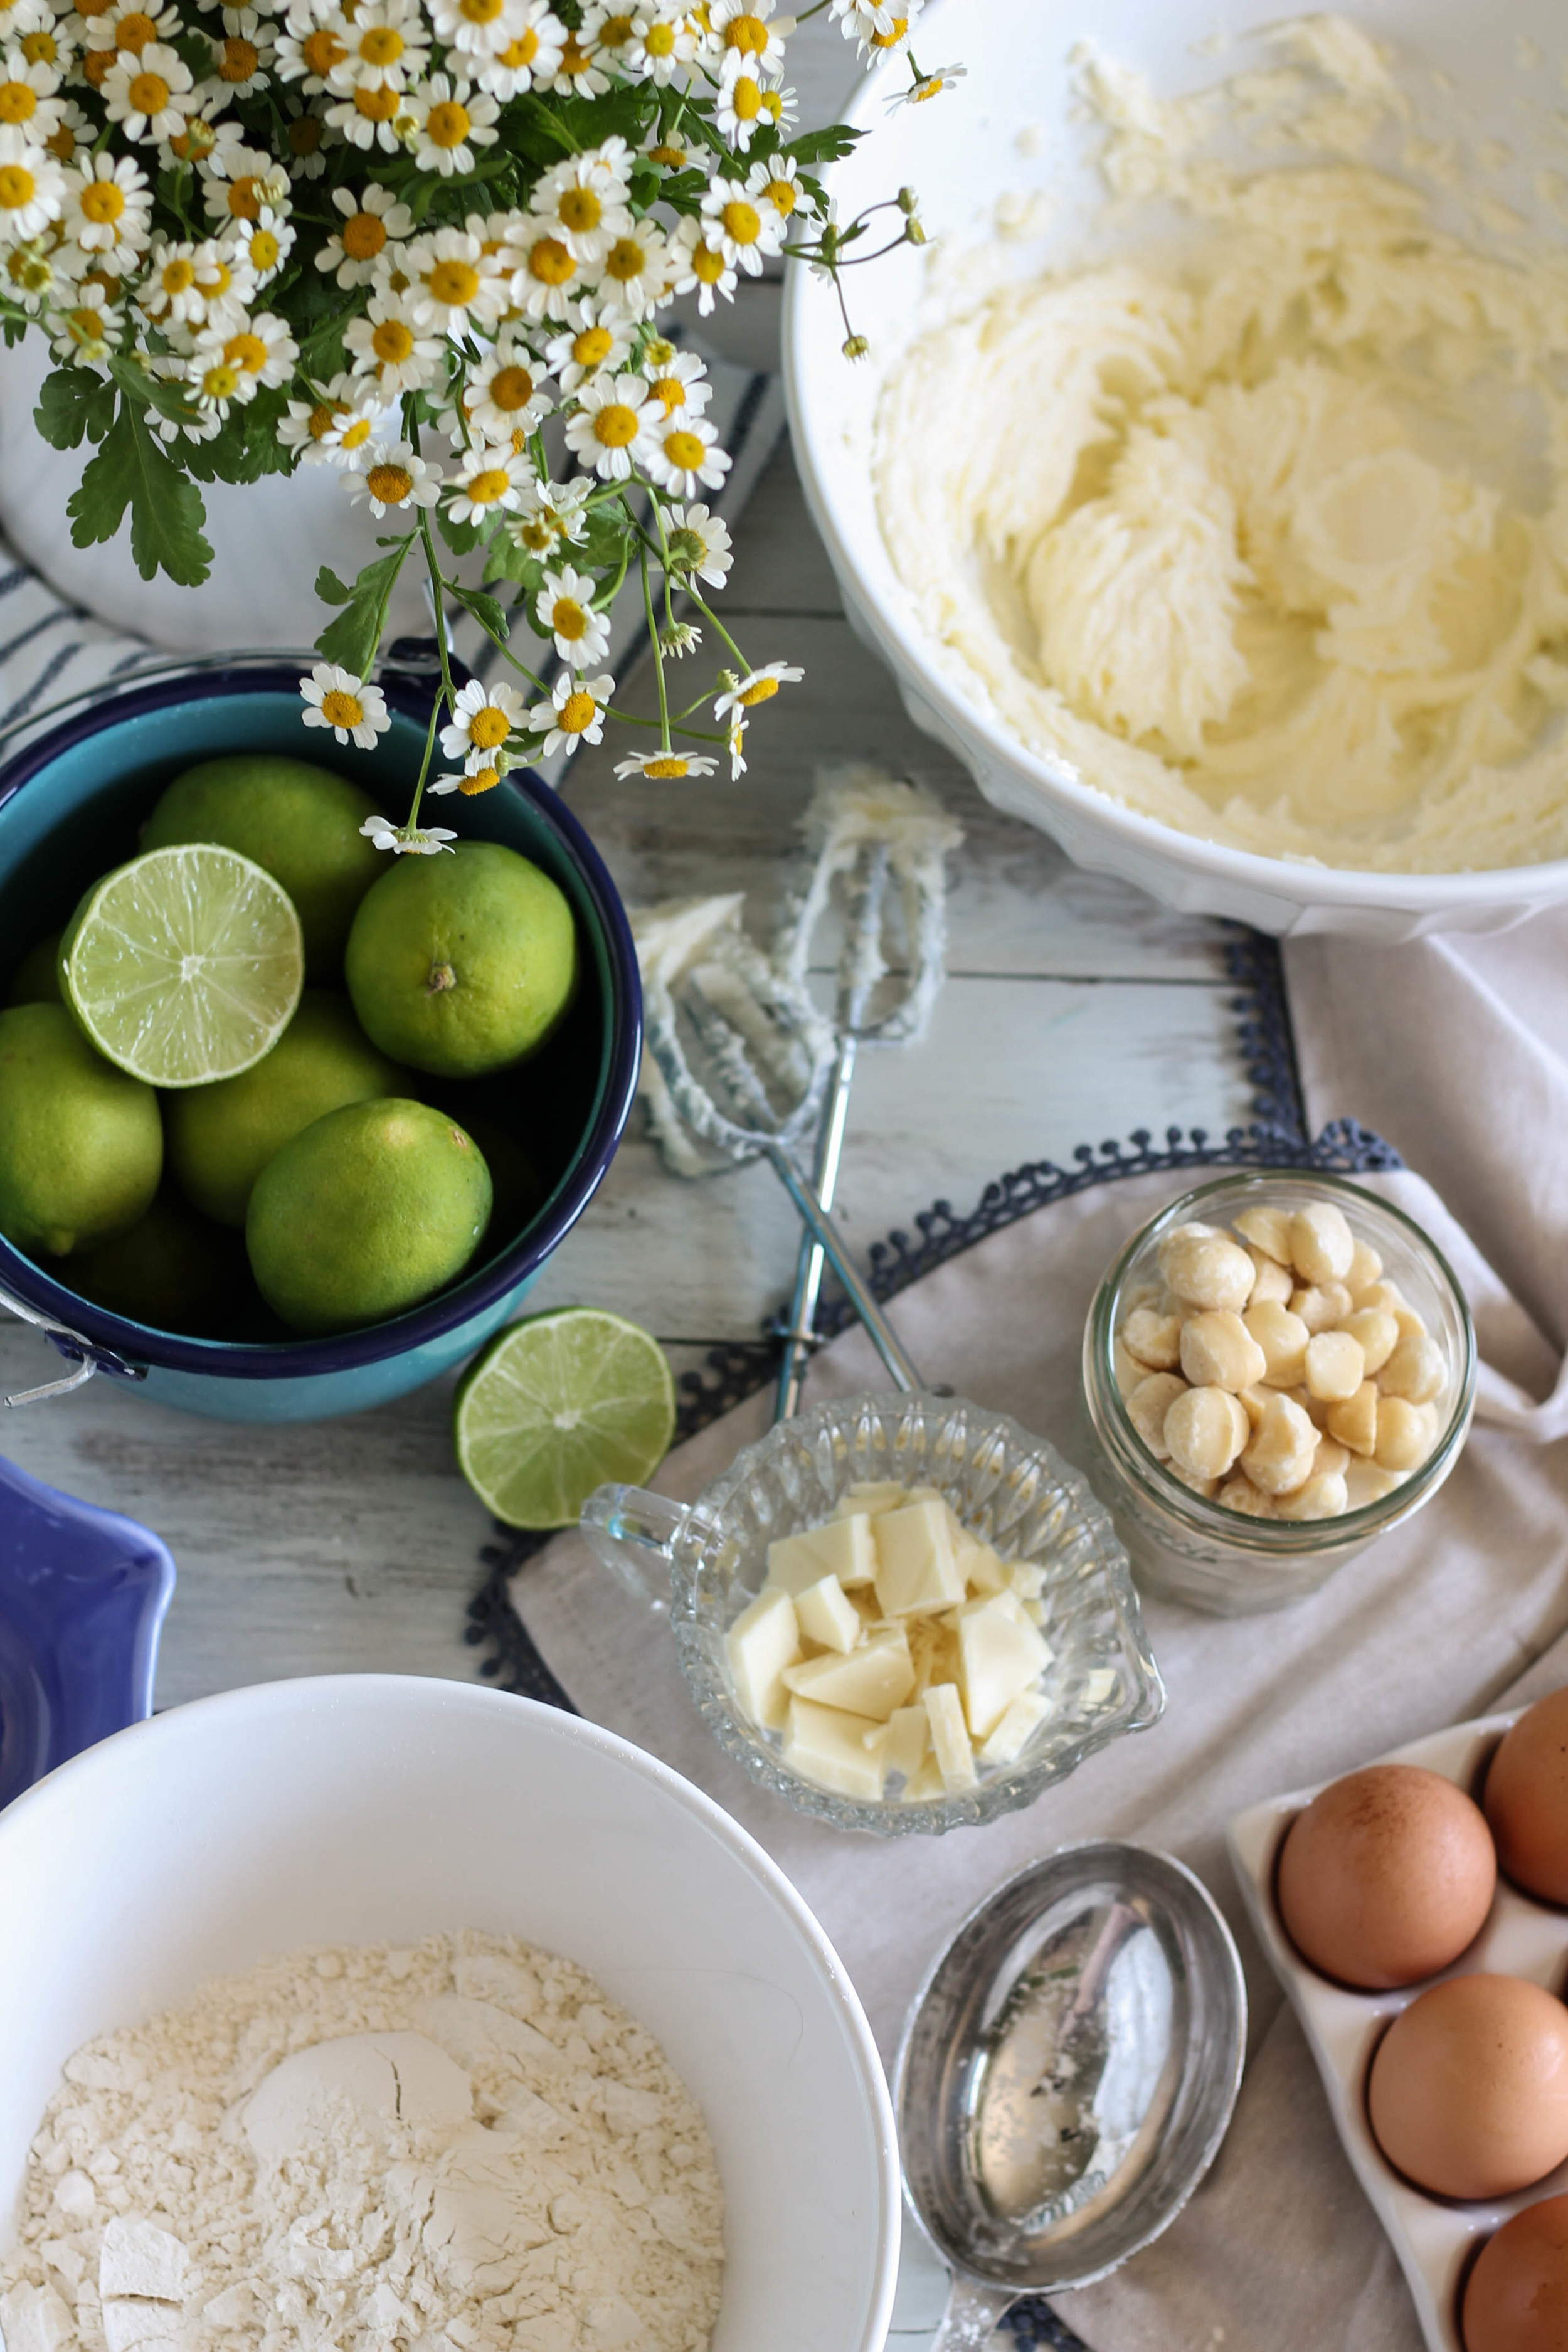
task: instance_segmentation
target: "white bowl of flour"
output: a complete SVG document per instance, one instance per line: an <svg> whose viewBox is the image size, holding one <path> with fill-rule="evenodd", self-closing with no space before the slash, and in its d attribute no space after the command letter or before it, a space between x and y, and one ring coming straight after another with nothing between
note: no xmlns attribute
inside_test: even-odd
<svg viewBox="0 0 1568 2352"><path fill-rule="evenodd" d="M224 2341L238 2347L338 2342L322 2319L344 2294L358 2318L352 2338L395 2352L643 2352L650 2343L704 2352L710 2318L677 2255L709 2251L721 2189L723 2263L711 2352L880 2352L890 2309L899 2244L899 2170L888 2092L865 2016L821 1930L776 1866L721 1810L658 1762L595 1726L514 1697L434 1679L363 1675L294 1681L222 1695L138 1725L63 1767L1 1815L0 2284L29 2244L28 2283L0 2306L10 2352L210 2340L195 2318L217 2295ZM213 2188L226 2162L246 2198L253 2175L271 2184L237 2272ZM640 2265L595 2249L595 2201L613 2189L645 2241ZM636 2324L644 2274L672 2279L668 2330ZM562 2189L579 2121L599 2132L601 2165ZM551 2192L527 2210L508 2167L537 2160ZM180 2115L140 2147L134 2115ZM536 2291L545 2256L571 2292ZM365 2268L377 2244L388 2250L384 2278ZM29 2152L52 2101L41 2164Z"/></svg>
<svg viewBox="0 0 1568 2352"><path fill-rule="evenodd" d="M796 268L786 298L785 373L797 462L855 628L892 668L912 718L966 763L988 798L1052 834L1079 864L1126 877L1174 908L1236 917L1276 932L1333 929L1391 940L1429 930L1499 929L1568 896L1568 180L1567 37L1558 0L1353 0L1343 15L1289 17L1257 0L1191 7L1104 0L1089 19L1025 0L932 0L915 28L921 69L964 61L968 78L926 102L885 110L909 76L900 58L872 75L848 119L878 132L825 174L841 220L910 184L931 242L846 276L852 320L872 355L851 366L834 290Z"/></svg>

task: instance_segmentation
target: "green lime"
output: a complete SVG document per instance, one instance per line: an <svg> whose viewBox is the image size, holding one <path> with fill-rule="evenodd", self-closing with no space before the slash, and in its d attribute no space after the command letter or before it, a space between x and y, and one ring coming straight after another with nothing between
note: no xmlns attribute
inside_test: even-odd
<svg viewBox="0 0 1568 2352"><path fill-rule="evenodd" d="M221 1224L242 1228L254 1180L276 1151L316 1119L345 1104L395 1095L402 1074L364 1038L346 998L307 988L286 1031L264 1058L232 1078L172 1094L163 1108L170 1169L194 1207Z"/></svg>
<svg viewBox="0 0 1568 2352"><path fill-rule="evenodd" d="M438 856L400 858L373 885L355 916L345 961L347 984L362 1024L373 1041L396 1060L426 1072L450 1077L476 1076L516 1063L544 1042L569 1005L576 981L576 940L571 908L558 886L521 855L501 845L470 840Z"/></svg>
<svg viewBox="0 0 1568 2352"><path fill-rule="evenodd" d="M33 1003L61 1003L58 964L61 934L58 929L38 942L23 960L14 973L5 1002L12 1006Z"/></svg>
<svg viewBox="0 0 1568 2352"><path fill-rule="evenodd" d="M68 1286L114 1313L161 1330L211 1338L229 1335L235 1300L249 1291L249 1274L238 1239L201 1218L168 1187L161 1190L143 1217L125 1233L71 1260Z"/></svg>
<svg viewBox="0 0 1568 2352"><path fill-rule="evenodd" d="M499 1333L465 1374L456 1396L454 1431L459 1467L477 1495L500 1520L518 1528L546 1528L574 1525L590 1493L607 1480L639 1484L650 1475L667 1453L675 1427L675 1394L669 1366L657 1341L642 1328L610 1311L570 1307L528 1318Z"/></svg>
<svg viewBox="0 0 1568 2352"><path fill-rule="evenodd" d="M30 1003L0 1012L0 1231L21 1249L54 1255L68 1255L128 1229L142 1217L156 1192L163 1160L163 1137L156 1096L151 1088L110 1064L93 1050L62 1004Z"/></svg>
<svg viewBox="0 0 1568 2352"><path fill-rule="evenodd" d="M296 906L304 937L307 975L312 982L332 984L341 979L344 944L359 901L384 868L382 855L360 830L367 818L379 813L374 801L348 779L321 767L279 753L261 752L215 758L182 772L163 793L142 833L144 850L204 841L226 846L255 861L279 882Z"/></svg>
<svg viewBox="0 0 1568 2352"><path fill-rule="evenodd" d="M196 845L150 851L100 880L83 898L63 936L59 966L63 995L90 1040L110 1061L156 1087L181 1088L228 1078L256 1063L276 1044L294 1013L302 989L303 960L299 919L286 892L260 866L227 848Z"/></svg>
<svg viewBox="0 0 1568 2352"><path fill-rule="evenodd" d="M448 1117L411 1099L394 1097L347 1105L317 1119L275 1154L255 1181L246 1221L247 1246L258 1285L268 1304L291 1328L317 1334L351 1328L399 1314L456 1279L479 1246L489 1220L492 1185L483 1157L463 1129Z"/></svg>

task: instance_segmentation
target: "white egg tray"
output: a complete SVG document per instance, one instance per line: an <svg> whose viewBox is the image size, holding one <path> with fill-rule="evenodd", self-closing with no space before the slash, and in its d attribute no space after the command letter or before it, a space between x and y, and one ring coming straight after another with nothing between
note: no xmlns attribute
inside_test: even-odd
<svg viewBox="0 0 1568 2352"><path fill-rule="evenodd" d="M1276 1864L1286 1829L1318 1790L1310 1787L1271 1800L1235 1816L1226 1833L1231 1858L1253 1925L1303 2027L1319 2068L1333 2119L1352 2166L1400 2260L1430 2352L1463 2352L1458 2305L1472 2252L1510 2216L1544 2198L1568 2190L1568 2163L1512 2198L1484 2203L1462 2203L1421 2192L1394 2169L1379 2151L1366 2116L1366 2084L1372 2058L1387 2025L1435 1977L1391 1992L1356 1992L1331 1982L1304 1964L1283 1930L1275 1896ZM1518 1975L1561 1995L1568 1971L1568 1913L1524 1896L1500 1875L1494 1904L1480 1934L1443 1976L1488 1972ZM1479 1797L1486 1764L1520 1710L1458 1726L1372 1760L1423 1766Z"/></svg>

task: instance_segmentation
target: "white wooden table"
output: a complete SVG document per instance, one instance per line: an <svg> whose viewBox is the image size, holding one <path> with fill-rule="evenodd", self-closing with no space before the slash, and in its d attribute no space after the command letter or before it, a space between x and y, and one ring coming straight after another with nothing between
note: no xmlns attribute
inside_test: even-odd
<svg viewBox="0 0 1568 2352"><path fill-rule="evenodd" d="M800 662L806 679L766 708L752 730L752 766L744 780L650 788L615 781L616 743L582 755L564 788L630 901L743 888L752 920L765 932L801 863L796 827L822 763L875 759L937 791L966 830L951 901L951 974L927 1039L914 1050L861 1056L839 1195L846 1232L862 1248L942 1195L962 1212L1003 1171L1148 1127L1228 1129L1251 1116L1221 925L1171 917L1129 888L1074 870L1042 835L987 807L959 767L908 722L889 678L850 634L785 447L774 457L737 530L737 560L722 610L750 655ZM449 1435L450 1380L357 1418L315 1426L251 1427L183 1418L100 1378L67 1400L14 1413L0 1423L0 1449L39 1478L150 1523L173 1548L180 1580L163 1639L157 1697L166 1706L236 1685L304 1674L373 1669L471 1678L476 1658L463 1633L489 1522L456 1472ZM547 1269L531 1306L583 1301L611 1306L655 1329L683 1370L719 1342L751 1339L789 1290L799 1229L773 1176L759 1166L689 1185L666 1173L650 1142L634 1130L585 1216ZM851 53L819 22L799 37L804 121L827 119ZM724 325L728 349L768 365L776 335L777 287L761 286ZM57 1361L30 1329L0 1323L0 1388L47 1379ZM941 2307L941 2281L920 2261L909 2265L897 2321L906 2344L931 2331Z"/></svg>

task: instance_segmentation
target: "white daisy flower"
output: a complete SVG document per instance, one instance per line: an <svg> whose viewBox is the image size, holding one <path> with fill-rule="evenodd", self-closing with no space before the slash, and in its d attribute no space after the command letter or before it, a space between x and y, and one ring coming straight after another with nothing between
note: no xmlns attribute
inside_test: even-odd
<svg viewBox="0 0 1568 2352"><path fill-rule="evenodd" d="M149 43L136 58L122 51L104 76L101 91L109 121L121 124L125 136L137 142L154 142L174 135L199 103L189 68L173 47L161 43Z"/></svg>
<svg viewBox="0 0 1568 2352"><path fill-rule="evenodd" d="M558 378L563 394L570 394L599 373L617 372L629 358L631 348L630 322L598 299L591 297L569 307L563 330L548 342L545 352L546 362Z"/></svg>
<svg viewBox="0 0 1568 2352"><path fill-rule="evenodd" d="M615 72L632 79L641 79L629 65L632 49L638 43L640 10L626 5L626 0L592 0L584 10L581 38L583 47L592 52L599 62Z"/></svg>
<svg viewBox="0 0 1568 2352"><path fill-rule="evenodd" d="M370 462L371 452L384 435L388 399L379 385L366 386L363 378L352 375L335 378L331 394L332 413L321 436L321 459L341 469L361 470Z"/></svg>
<svg viewBox="0 0 1568 2352"><path fill-rule="evenodd" d="M793 157L776 154L752 164L745 183L746 193L755 201L759 198L770 205L785 225L802 201L805 193L799 183L797 163Z"/></svg>
<svg viewBox="0 0 1568 2352"><path fill-rule="evenodd" d="M468 174L476 169L475 149L493 145L500 135L493 127L500 111L493 97L437 72L412 98L409 110L418 126L418 136L412 143L418 170L435 170L446 176Z"/></svg>
<svg viewBox="0 0 1568 2352"><path fill-rule="evenodd" d="M359 831L378 849L395 854L437 855L449 848L449 845L458 837L454 830L441 827L397 828L382 815L374 815L363 822ZM331 723L314 719L307 709L306 723ZM374 739L374 732L363 748L373 748ZM363 691L367 694L376 691L367 688ZM359 742L363 738L356 733L354 740Z"/></svg>
<svg viewBox="0 0 1568 2352"><path fill-rule="evenodd" d="M493 758L507 743L513 731L522 726L526 713L521 692L502 681L488 687L479 679L469 679L458 693L451 720L440 730L440 746L446 758L468 761L477 754L481 761Z"/></svg>
<svg viewBox="0 0 1568 2352"><path fill-rule="evenodd" d="M19 47L12 47L0 54L0 122L25 131L32 140L44 144L61 125L68 102L58 97L60 72L47 60L30 61Z"/></svg>
<svg viewBox="0 0 1568 2352"><path fill-rule="evenodd" d="M60 165L44 146L26 138L24 129L0 124L0 245L34 238L60 215L65 205L66 180Z"/></svg>
<svg viewBox="0 0 1568 2352"><path fill-rule="evenodd" d="M856 40L869 63L907 39L924 0L897 0L897 6L888 5L888 0L831 0L830 16L840 20L840 28L846 37Z"/></svg>
<svg viewBox="0 0 1568 2352"><path fill-rule="evenodd" d="M581 266L568 243L547 221L530 216L511 226L503 247L502 263L512 269L510 290L513 309L530 320L564 322L570 316L581 277Z"/></svg>
<svg viewBox="0 0 1568 2352"><path fill-rule="evenodd" d="M617 763L614 772L618 778L625 779L636 775L650 781L671 781L716 772L718 762L713 757L668 751L634 754Z"/></svg>
<svg viewBox="0 0 1568 2352"><path fill-rule="evenodd" d="M364 315L350 321L344 339L354 374L375 376L384 401L405 392L430 390L441 375L446 346L442 338L416 331L405 298L388 289L373 292Z"/></svg>
<svg viewBox="0 0 1568 2352"><path fill-rule="evenodd" d="M340 96L351 96L357 89L406 90L428 69L429 55L427 29L417 8L407 0L373 0L373 5L356 5L343 35L344 55L331 65L328 76L329 88Z"/></svg>
<svg viewBox="0 0 1568 2352"><path fill-rule="evenodd" d="M412 234L414 224L410 209L379 184L372 182L357 195L344 186L333 189L331 202L343 217L342 226L315 255L315 267L323 273L334 274L338 287L346 289L372 282L377 263L395 247Z"/></svg>
<svg viewBox="0 0 1568 2352"><path fill-rule="evenodd" d="M603 480L626 480L648 450L651 429L659 410L649 400L646 380L630 373L609 379L598 379L579 388L577 410L567 420L565 431L568 446L584 467L592 467Z"/></svg>
<svg viewBox="0 0 1568 2352"><path fill-rule="evenodd" d="M402 249L398 265L410 282L406 298L413 324L422 330L437 331L455 340L471 335L478 327L494 327L510 302L509 280L495 254L488 252L471 226L468 231L447 227L413 240ZM470 215L472 226L483 228L484 223Z"/></svg>
<svg viewBox="0 0 1568 2352"><path fill-rule="evenodd" d="M345 396L351 389L357 390L353 378L344 375L332 379L315 401L289 401L276 433L281 446L298 453L297 462L301 465L331 462L323 443L334 422L345 414L348 403Z"/></svg>
<svg viewBox="0 0 1568 2352"><path fill-rule="evenodd" d="M614 239L632 228L632 215L626 202L626 182L622 165L629 158L625 141L616 139L602 149L572 157L542 175L530 196L530 213L546 223L584 265L599 263Z"/></svg>
<svg viewBox="0 0 1568 2352"><path fill-rule="evenodd" d="M528 27L530 14L528 0L430 0L429 11L436 36L447 47L475 61L490 58L519 38Z"/></svg>
<svg viewBox="0 0 1568 2352"><path fill-rule="evenodd" d="M641 218L612 242L600 265L600 297L602 303L633 322L650 316L667 295L674 268L668 241L652 218Z"/></svg>
<svg viewBox="0 0 1568 2352"><path fill-rule="evenodd" d="M25 24L20 21L22 11L0 0L0 45L16 47L28 63L47 65L62 71L75 64L82 26L80 18L68 14L58 17L47 5L36 12L39 21Z"/></svg>
<svg viewBox="0 0 1568 2352"><path fill-rule="evenodd" d="M257 383L240 365L223 357L221 348L200 357L192 357L185 364L185 379L199 409L209 421L220 424L226 419L233 405L246 405L256 396Z"/></svg>
<svg viewBox="0 0 1568 2352"><path fill-rule="evenodd" d="M701 214L708 240L721 248L727 264L743 268L749 275L761 275L765 257L778 253L783 241L783 223L766 198L734 179L718 179L710 187L701 199Z"/></svg>
<svg viewBox="0 0 1568 2352"><path fill-rule="evenodd" d="M529 435L552 408L546 372L529 349L504 330L491 353L468 373L462 395L462 407L470 429L486 441L514 446L516 434Z"/></svg>
<svg viewBox="0 0 1568 2352"><path fill-rule="evenodd" d="M967 75L967 67L960 63L944 66L912 79L910 84L886 101L887 110L891 112L904 106L923 103L958 84Z"/></svg>
<svg viewBox="0 0 1568 2352"><path fill-rule="evenodd" d="M48 321L52 352L62 361L100 364L121 341L123 315L110 305L84 303L53 313Z"/></svg>
<svg viewBox="0 0 1568 2352"><path fill-rule="evenodd" d="M157 143L160 167L167 172L186 164L196 168L205 163L222 142L243 143L243 135L236 123L214 120L213 109L220 102L197 91L193 93L201 103L186 117L176 131Z"/></svg>
<svg viewBox="0 0 1568 2352"><path fill-rule="evenodd" d="M531 0L525 11L522 29L491 55L472 58L472 66L479 87L491 96L503 102L535 87L548 88L561 63L568 36L564 26L552 15L543 0Z"/></svg>
<svg viewBox="0 0 1568 2352"><path fill-rule="evenodd" d="M731 781L735 782L747 772L748 763L743 754L747 723L742 718L736 718L731 724L728 734L727 747L731 761Z"/></svg>
<svg viewBox="0 0 1568 2352"><path fill-rule="evenodd" d="M331 71L348 56L349 24L345 16L336 8L319 17L306 8L290 11L284 32L279 37L275 55L275 69L280 80L300 83L305 95L319 95L328 90Z"/></svg>
<svg viewBox="0 0 1568 2352"><path fill-rule="evenodd" d="M368 451L364 470L349 470L341 477L342 486L353 503L368 502L373 515L379 520L389 509L432 507L437 500L442 480L441 467L428 465L404 441L373 444Z"/></svg>
<svg viewBox="0 0 1568 2352"><path fill-rule="evenodd" d="M48 251L41 238L6 246L0 237L0 292L32 314L65 298L74 289L72 280L60 269L58 254Z"/></svg>
<svg viewBox="0 0 1568 2352"><path fill-rule="evenodd" d="M556 681L550 699L532 706L528 712L528 724L532 730L547 730L540 753L546 758L562 746L573 746L583 740L595 745L602 740L605 708L614 690L614 678L607 674L580 679L565 672Z"/></svg>
<svg viewBox="0 0 1568 2352"><path fill-rule="evenodd" d="M714 310L718 295L732 300L737 288L736 268L727 259L721 242L709 240L709 223L686 215L679 222L670 248L673 270L672 290L678 294L697 290L700 316L709 316Z"/></svg>
<svg viewBox="0 0 1568 2352"><path fill-rule="evenodd" d="M709 24L721 49L726 67L731 58L742 58L756 69L777 74L784 60L784 45L780 26L767 21L774 16L775 0L712 0L709 11Z"/></svg>
<svg viewBox="0 0 1568 2352"><path fill-rule="evenodd" d="M276 39L275 30L251 6L223 9L224 34L212 39L215 71L203 87L213 94L233 99L250 97L268 86Z"/></svg>
<svg viewBox="0 0 1568 2352"><path fill-rule="evenodd" d="M736 718L776 695L782 684L800 681L805 675L802 668L775 661L738 679L725 672L726 688L716 699L713 707L715 719L721 723L731 713Z"/></svg>
<svg viewBox="0 0 1568 2352"><path fill-rule="evenodd" d="M679 415L661 417L653 427L643 462L648 477L675 497L691 499L700 487L719 489L731 464L730 455L716 444L715 427L704 418Z"/></svg>
<svg viewBox="0 0 1568 2352"><path fill-rule="evenodd" d="M467 796L473 796L495 788L500 782L507 766L504 754L494 760L489 760L480 755L474 755L478 763L466 766L460 772L442 774L429 782L426 788L433 795L444 796L456 792Z"/></svg>
<svg viewBox="0 0 1568 2352"><path fill-rule="evenodd" d="M664 338L654 338L644 349L640 369L648 382L652 394L659 400L668 417L702 415L713 394L704 362L693 353L682 351Z"/></svg>
<svg viewBox="0 0 1568 2352"><path fill-rule="evenodd" d="M517 516L509 518L504 527L510 540L537 557L547 557L560 546L576 543L585 536L588 518L587 503L592 485L587 478L574 478L569 484L534 483L531 499Z"/></svg>
<svg viewBox="0 0 1568 2352"><path fill-rule="evenodd" d="M289 168L294 180L316 178L325 171L326 158L324 151L325 127L322 118L309 110L292 93L285 96L283 133L289 154Z"/></svg>
<svg viewBox="0 0 1568 2352"><path fill-rule="evenodd" d="M287 212L289 189L288 172L269 152L222 140L200 166L205 212L216 221L226 224L230 220L256 221L265 206L281 214Z"/></svg>
<svg viewBox="0 0 1568 2352"><path fill-rule="evenodd" d="M701 630L689 622L668 623L660 634L659 642L661 651L679 660L701 645Z"/></svg>
<svg viewBox="0 0 1568 2352"><path fill-rule="evenodd" d="M254 286L258 289L269 282L283 267L295 242L296 232L287 220L266 205L254 224L236 221L223 241L249 269Z"/></svg>
<svg viewBox="0 0 1568 2352"><path fill-rule="evenodd" d="M705 503L671 506L663 514L668 567L672 575L690 572L721 588L733 563L731 537L724 521L711 514Z"/></svg>
<svg viewBox="0 0 1568 2352"><path fill-rule="evenodd" d="M650 80L658 86L667 86L679 70L690 64L697 56L699 42L681 0L653 0L653 5L645 3L632 18L632 35L623 52L623 70L633 78Z"/></svg>
<svg viewBox="0 0 1568 2352"><path fill-rule="evenodd" d="M535 87L545 87L559 95L597 96L610 88L610 78L593 49L586 46L582 36L566 31L560 59L547 83L536 68Z"/></svg>
<svg viewBox="0 0 1568 2352"><path fill-rule="evenodd" d="M397 125L405 115L412 121L414 110L411 94L389 85L356 85L351 95L329 106L323 118L325 125L355 147L367 152L374 148L390 154L402 153L404 142Z"/></svg>
<svg viewBox="0 0 1568 2352"><path fill-rule="evenodd" d="M717 99L716 123L722 137L744 152L759 129L772 126L766 108L767 87L751 59L737 52L730 52L726 58Z"/></svg>
<svg viewBox="0 0 1568 2352"><path fill-rule="evenodd" d="M260 389L273 389L290 382L300 350L283 320L272 314L257 313L239 326L208 325L196 337L193 368L206 367L216 360L240 373L249 388L237 396L246 401Z"/></svg>
<svg viewBox="0 0 1568 2352"><path fill-rule="evenodd" d="M352 740L362 749L374 749L378 736L390 730L391 721L383 692L339 666L317 663L309 677L300 679L300 689L306 707L302 714L305 726L331 729L340 746Z"/></svg>
<svg viewBox="0 0 1568 2352"><path fill-rule="evenodd" d="M447 514L455 525L477 524L503 512L515 512L521 506L534 472L526 454L485 446L467 451L456 473L446 485Z"/></svg>
<svg viewBox="0 0 1568 2352"><path fill-rule="evenodd" d="M64 166L68 167L78 161L83 144L90 148L96 135L96 127L73 98L54 100L58 111L57 123L43 142L50 154Z"/></svg>
<svg viewBox="0 0 1568 2352"><path fill-rule="evenodd" d="M557 572L546 572L542 587L535 597L534 611L540 625L552 635L557 655L578 669L606 658L609 646L608 616L593 607L596 586L593 578L568 567Z"/></svg>
<svg viewBox="0 0 1568 2352"><path fill-rule="evenodd" d="M124 271L135 267L150 243L153 194L145 173L131 156L117 157L107 152L87 159L85 168L68 173L63 223L67 236L83 250L101 258L107 266Z"/></svg>
<svg viewBox="0 0 1568 2352"><path fill-rule="evenodd" d="M140 55L150 43L168 40L180 30L182 21L176 6L142 5L142 0L117 0L108 8L90 8L79 13L80 34L88 52Z"/></svg>
<svg viewBox="0 0 1568 2352"><path fill-rule="evenodd" d="M33 31L47 29L54 21L53 10L47 0L0 0L0 37L9 42Z"/></svg>
<svg viewBox="0 0 1568 2352"><path fill-rule="evenodd" d="M205 324L238 323L255 286L247 263L214 241L155 245L135 300L144 314L160 326L194 328Z"/></svg>
<svg viewBox="0 0 1568 2352"><path fill-rule="evenodd" d="M793 88L773 86L763 89L762 96L762 111L773 127L781 133L786 131L795 123L798 112L797 95Z"/></svg>

